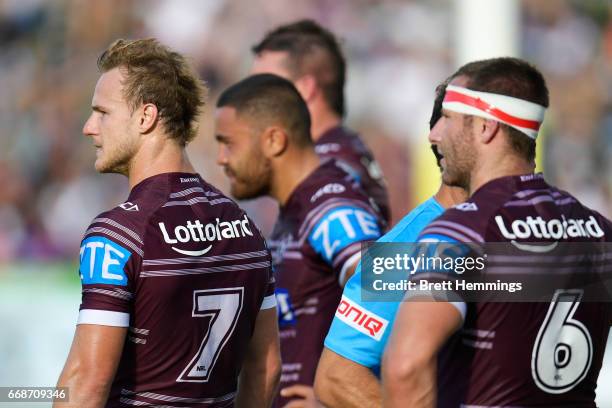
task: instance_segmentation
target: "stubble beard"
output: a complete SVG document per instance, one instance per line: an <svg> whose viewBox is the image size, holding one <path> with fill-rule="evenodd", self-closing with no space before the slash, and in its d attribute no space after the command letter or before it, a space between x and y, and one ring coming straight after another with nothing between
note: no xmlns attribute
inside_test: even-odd
<svg viewBox="0 0 612 408"><path fill-rule="evenodd" d="M234 177L234 181L230 186L230 193L235 199L242 200L254 199L260 197L269 195L270 185L272 178L272 171L270 162L266 159L262 159L255 163L245 166L244 171L236 171L232 168L228 168L228 172Z"/></svg>
<svg viewBox="0 0 612 408"><path fill-rule="evenodd" d="M137 151L135 143L131 143L128 139L126 141L106 150L104 146L102 148L102 157L97 159L95 165L96 171L103 174L106 173L114 173L129 176L129 171L131 162Z"/></svg>
<svg viewBox="0 0 612 408"><path fill-rule="evenodd" d="M443 174L443 180L444 184L454 187L459 187L469 191L471 180L471 174L477 160L473 145L473 136L465 126L457 139L449 148L451 153L446 152L444 155L445 161L445 166Z"/></svg>

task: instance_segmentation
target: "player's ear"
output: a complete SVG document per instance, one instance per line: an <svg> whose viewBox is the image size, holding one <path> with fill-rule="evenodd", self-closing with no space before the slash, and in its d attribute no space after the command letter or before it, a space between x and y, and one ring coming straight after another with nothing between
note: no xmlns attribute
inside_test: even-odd
<svg viewBox="0 0 612 408"><path fill-rule="evenodd" d="M480 122L478 125L478 132L480 139L482 143L486 144L490 143L498 132L500 128L500 124L498 121L487 119L481 118Z"/></svg>
<svg viewBox="0 0 612 408"><path fill-rule="evenodd" d="M280 156L287 149L289 141L287 133L281 128L277 126L271 126L266 128L263 132L261 142L262 140L262 150L265 156L269 158Z"/></svg>
<svg viewBox="0 0 612 408"><path fill-rule="evenodd" d="M318 85L314 75L306 74L294 81L294 84L297 89L302 97L307 103L314 99L318 92Z"/></svg>
<svg viewBox="0 0 612 408"><path fill-rule="evenodd" d="M138 125L141 134L147 133L151 131L154 127L157 121L159 113L156 105L151 103L147 103L142 105L139 110Z"/></svg>

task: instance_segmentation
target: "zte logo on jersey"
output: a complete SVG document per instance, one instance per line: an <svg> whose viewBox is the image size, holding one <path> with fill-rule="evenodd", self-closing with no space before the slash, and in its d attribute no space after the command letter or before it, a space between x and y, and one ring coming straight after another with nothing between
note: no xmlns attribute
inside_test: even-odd
<svg viewBox="0 0 612 408"><path fill-rule="evenodd" d="M228 221L221 221L217 217L215 222L203 224L198 220L192 221L187 221L186 225L178 225L174 229L172 234L163 222L158 223L160 229L162 233L164 241L169 244L185 243L192 242L205 242L220 241L223 239L229 239L250 236L254 236L250 228L248 216L244 215L243 219ZM172 246L171 248L178 253L191 256L200 256L205 254L211 249L212 245L208 245L207 247L200 250L188 250L182 249Z"/></svg>
<svg viewBox="0 0 612 408"><path fill-rule="evenodd" d="M340 207L329 211L315 227L309 239L312 246L326 261L330 262L337 253L352 243L370 239L376 238L381 234L375 217L371 214L363 210L352 207Z"/></svg>
<svg viewBox="0 0 612 408"><path fill-rule="evenodd" d="M387 320L363 308L343 295L341 301L337 309L335 316L346 324L364 334L378 341L380 341L389 323Z"/></svg>
<svg viewBox="0 0 612 408"><path fill-rule="evenodd" d="M83 284L93 284L97 283L127 286L127 278L125 274L124 267L131 255L131 252L114 242L106 238L98 236L93 236L84 240L80 249L80 271L81 279Z"/></svg>

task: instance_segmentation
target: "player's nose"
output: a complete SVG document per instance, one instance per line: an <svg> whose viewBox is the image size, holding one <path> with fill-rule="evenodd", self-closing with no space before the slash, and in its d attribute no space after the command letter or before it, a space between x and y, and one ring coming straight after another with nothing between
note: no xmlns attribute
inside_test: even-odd
<svg viewBox="0 0 612 408"><path fill-rule="evenodd" d="M436 122L436 123L433 128L429 131L428 139L431 144L436 144L440 142L441 142L442 138L442 130L441 132L442 124L441 126L442 119L441 119Z"/></svg>
<svg viewBox="0 0 612 408"><path fill-rule="evenodd" d="M219 144L217 151L217 155L216 160L217 158L217 164L221 166L224 166L228 164L228 158L226 150L222 144Z"/></svg>
<svg viewBox="0 0 612 408"><path fill-rule="evenodd" d="M92 113L89 117L85 123L83 127L82 132L85 136L92 136L98 133L97 130L98 130Z"/></svg>

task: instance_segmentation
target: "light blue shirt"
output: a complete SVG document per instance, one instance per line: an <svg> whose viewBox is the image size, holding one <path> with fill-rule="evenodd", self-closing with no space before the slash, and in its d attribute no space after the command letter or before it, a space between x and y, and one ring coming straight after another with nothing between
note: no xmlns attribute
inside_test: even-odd
<svg viewBox="0 0 612 408"><path fill-rule="evenodd" d="M383 327L370 334L367 327L356 327L336 313L324 343L325 347L346 358L371 369L375 374L379 376L382 356L392 328L394 319L400 304L399 302L361 302L361 264L359 264L354 274L349 280L344 288L341 307L353 307L357 309L356 313L365 313L377 321L382 323ZM432 197L417 207L407 215L392 229L376 242L417 242L419 234L429 223L444 212L444 208Z"/></svg>

